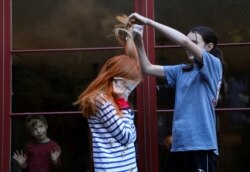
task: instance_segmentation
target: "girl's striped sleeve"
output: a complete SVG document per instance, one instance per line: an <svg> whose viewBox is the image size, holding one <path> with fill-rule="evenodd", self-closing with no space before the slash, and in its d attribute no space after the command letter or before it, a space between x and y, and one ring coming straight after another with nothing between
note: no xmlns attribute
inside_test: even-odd
<svg viewBox="0 0 250 172"><path fill-rule="evenodd" d="M128 121L130 120L130 119L126 117L121 117L117 115L117 112L115 108L111 103L107 102L105 102L99 109L97 115L97 116L100 120L100 121L107 129L114 138L120 143L124 145L126 145L132 142L134 142L135 138L135 128L133 122Z"/></svg>

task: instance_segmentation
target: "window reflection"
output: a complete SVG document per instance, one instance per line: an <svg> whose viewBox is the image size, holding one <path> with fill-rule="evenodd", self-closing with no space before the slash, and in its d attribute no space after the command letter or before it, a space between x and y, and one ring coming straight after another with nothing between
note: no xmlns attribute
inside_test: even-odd
<svg viewBox="0 0 250 172"><path fill-rule="evenodd" d="M112 0L104 1L92 0L86 1L76 0L72 1L68 0L53 1L49 0L42 0L22 1L14 0L12 3L12 32L13 37L12 44L13 49L20 49L65 48L91 47L113 45L115 44L113 37L111 37L113 27L116 21L115 16L123 14L130 14L133 10L133 1L122 1Z"/></svg>
<svg viewBox="0 0 250 172"><path fill-rule="evenodd" d="M111 50L84 52L73 52L65 53L67 52L44 53L23 53L13 54L12 59L13 59L12 72L12 110L14 113L27 112L44 112L67 111L74 111L78 110L78 107L72 105L79 95L96 76L99 72L100 68L105 61L111 57L120 53L121 49L117 50ZM135 96L134 95L130 97L135 101Z"/></svg>
<svg viewBox="0 0 250 172"><path fill-rule="evenodd" d="M160 170L158 171L170 172L171 163L170 160L170 151L172 140L172 134L171 136L172 128L172 114L170 113L166 113L160 112L162 113L158 113L158 140L159 162L159 166Z"/></svg>
<svg viewBox="0 0 250 172"><path fill-rule="evenodd" d="M166 24L175 28L176 28L186 34L192 27L199 25L206 25L213 28L217 33L219 37L219 42L249 42L250 38L249 30L250 20L249 22L250 14L250 5L248 0L216 0L204 1L192 0L188 1L184 0L155 0L155 19L161 23ZM162 35L156 31L156 45L173 44Z"/></svg>
<svg viewBox="0 0 250 172"><path fill-rule="evenodd" d="M231 111L226 111L218 113L219 130L218 134L219 138L219 145L220 151L219 166L220 171L227 172L242 171L246 172L250 170L249 165L249 159L250 151L249 147L250 141L250 137L249 133L250 127L249 123L244 122L242 123L237 122L233 119L237 118L236 119L244 113L244 111L236 111L232 113ZM246 117L250 118L249 112L245 112Z"/></svg>
<svg viewBox="0 0 250 172"><path fill-rule="evenodd" d="M235 77L231 76L228 80L228 106L232 108L244 108L249 107L249 103L250 103L249 99L250 93L250 77L248 76L241 76ZM248 112L240 111L242 112L236 112L234 111L230 113L230 115L231 119L234 124L238 124L245 123L250 124L250 117L248 114Z"/></svg>
<svg viewBox="0 0 250 172"><path fill-rule="evenodd" d="M110 57L115 54L111 50L106 52L97 52L57 53L44 53L22 54L13 55L13 65L12 67L13 79L12 83L13 87L12 108L13 112L37 112L60 111L68 111L79 109L71 104L77 99L79 94L97 74L99 70L99 66Z"/></svg>

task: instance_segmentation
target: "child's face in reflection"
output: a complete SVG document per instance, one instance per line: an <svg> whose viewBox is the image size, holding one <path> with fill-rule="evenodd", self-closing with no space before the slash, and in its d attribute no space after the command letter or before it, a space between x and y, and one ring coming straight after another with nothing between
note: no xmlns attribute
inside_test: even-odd
<svg viewBox="0 0 250 172"><path fill-rule="evenodd" d="M47 135L47 127L46 123L45 125L43 121L39 120L37 120L37 121L33 127L32 126L30 133L31 131L31 134L37 142L41 143L46 142L48 138Z"/></svg>

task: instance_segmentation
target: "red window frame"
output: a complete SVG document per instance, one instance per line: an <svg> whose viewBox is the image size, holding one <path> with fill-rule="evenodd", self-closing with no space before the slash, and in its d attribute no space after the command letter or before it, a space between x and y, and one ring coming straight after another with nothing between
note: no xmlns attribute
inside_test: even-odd
<svg viewBox="0 0 250 172"><path fill-rule="evenodd" d="M10 46L10 5L10 0L4 0L0 1L0 32L1 36L0 43L0 81L1 79L0 88L0 103L1 101L0 108L0 153L0 171L4 172L8 172L10 167L10 158L8 158L10 154L10 147L11 143L10 138L10 124L11 102L11 69Z"/></svg>
<svg viewBox="0 0 250 172"><path fill-rule="evenodd" d="M138 134L139 163L138 165L140 171L154 171L159 168L158 159L158 126L157 119L156 92L151 90L156 90L156 85L155 78L144 75L142 88L139 88L137 92L138 124L137 122ZM154 44L155 40L154 33L154 29L148 26L144 31L145 36L144 37L145 48L147 52L149 60L153 63L155 62L155 51ZM149 18L154 19L154 0L150 0L146 1L135 1L135 11Z"/></svg>

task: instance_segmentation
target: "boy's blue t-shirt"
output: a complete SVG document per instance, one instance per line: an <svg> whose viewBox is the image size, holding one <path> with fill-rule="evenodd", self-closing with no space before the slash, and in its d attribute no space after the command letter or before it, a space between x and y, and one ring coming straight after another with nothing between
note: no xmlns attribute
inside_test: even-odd
<svg viewBox="0 0 250 172"><path fill-rule="evenodd" d="M213 150L218 156L218 151L216 129L216 121L215 108L218 98L220 86L221 86L223 69L220 60L204 50L202 54L203 58L203 63L196 62L193 69L190 71L183 71L184 64L171 66L164 66L164 71L167 84L176 89L175 106L172 132L173 136L171 152L205 150Z"/></svg>

